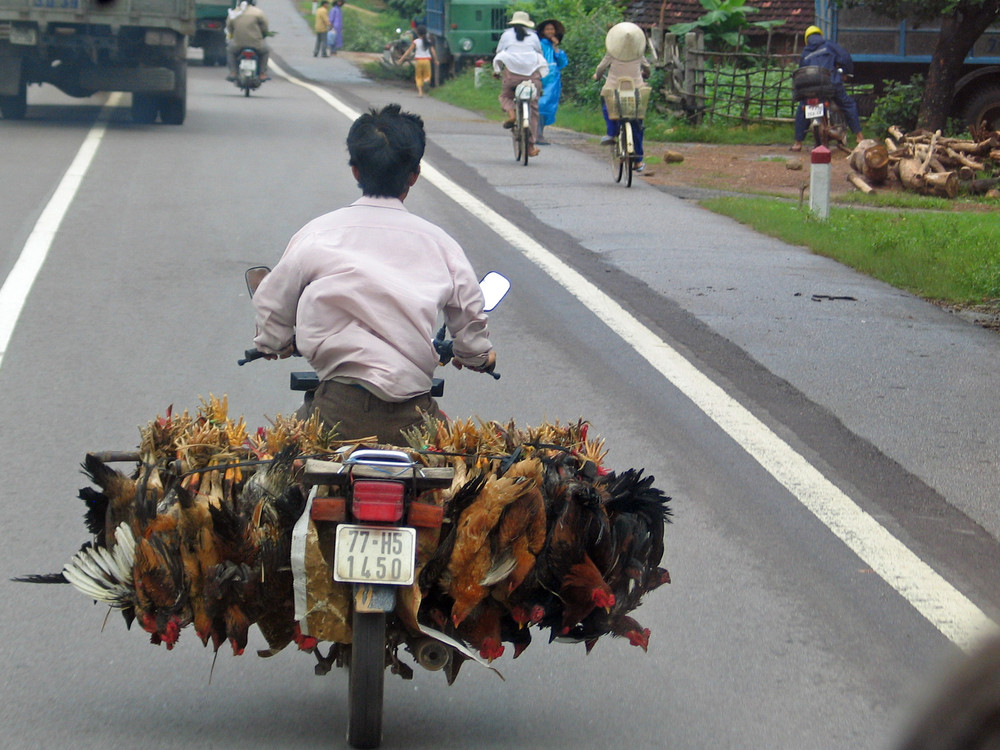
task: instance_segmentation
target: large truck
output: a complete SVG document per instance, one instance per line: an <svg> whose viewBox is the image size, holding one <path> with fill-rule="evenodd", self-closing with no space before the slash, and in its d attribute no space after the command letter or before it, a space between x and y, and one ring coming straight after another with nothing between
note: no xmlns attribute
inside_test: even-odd
<svg viewBox="0 0 1000 750"><path fill-rule="evenodd" d="M186 115L186 68L187 38L195 32L195 0L0 0L0 113L6 119L24 119L27 106L26 91L29 84L50 83L72 97L86 97L100 91L132 92L132 119L141 123L153 123L157 117L165 124L182 124Z"/></svg>
<svg viewBox="0 0 1000 750"><path fill-rule="evenodd" d="M926 76L939 32L937 24L894 20L877 15L864 8L838 8L833 0L815 0L816 18L826 37L844 46L850 53L854 62L854 82L858 84L874 84L876 96L881 93L883 80L907 81L915 74ZM949 116L960 118L969 123L979 124L985 121L991 130L1000 129L1000 26L991 26L977 41L964 62L961 78L956 82Z"/></svg>
<svg viewBox="0 0 1000 750"><path fill-rule="evenodd" d="M471 60L493 56L500 36L505 29L508 20L509 0L425 0L425 23L429 32L434 36L439 65L443 67L446 73L454 74Z"/></svg>
<svg viewBox="0 0 1000 750"><path fill-rule="evenodd" d="M226 50L226 37L225 28L229 10L234 6L229 0L196 0L195 6L196 14L196 32L189 42L192 47L201 48L203 53L203 65L208 66L218 65L223 66L227 65Z"/></svg>

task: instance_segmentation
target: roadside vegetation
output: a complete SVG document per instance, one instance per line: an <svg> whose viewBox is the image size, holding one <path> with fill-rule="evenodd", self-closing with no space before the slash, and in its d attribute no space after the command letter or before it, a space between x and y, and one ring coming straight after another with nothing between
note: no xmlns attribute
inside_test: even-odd
<svg viewBox="0 0 1000 750"><path fill-rule="evenodd" d="M822 221L794 203L764 198L718 198L702 201L705 207L790 244L806 246L818 254L829 257L894 286L930 300L953 306L983 305L1000 302L1000 246L996 242L998 225L995 216L974 212L917 211L861 211L844 207L831 207L829 219Z"/></svg>

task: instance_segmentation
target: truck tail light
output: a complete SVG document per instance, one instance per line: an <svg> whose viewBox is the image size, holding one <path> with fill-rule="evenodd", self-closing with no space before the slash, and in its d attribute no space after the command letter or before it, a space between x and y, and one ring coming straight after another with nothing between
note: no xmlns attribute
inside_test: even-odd
<svg viewBox="0 0 1000 750"><path fill-rule="evenodd" d="M379 480L357 479L353 486L352 514L357 521L370 522L397 522L403 517L403 505L405 486L402 482L390 480Z"/></svg>

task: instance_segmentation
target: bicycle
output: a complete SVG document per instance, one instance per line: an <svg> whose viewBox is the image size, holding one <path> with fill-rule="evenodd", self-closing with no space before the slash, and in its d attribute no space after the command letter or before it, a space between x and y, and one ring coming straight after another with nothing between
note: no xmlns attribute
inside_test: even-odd
<svg viewBox="0 0 1000 750"><path fill-rule="evenodd" d="M530 145L530 105L536 94L536 87L532 81L522 81L515 89L515 113L514 122L511 131L515 160L520 161L527 167L529 157Z"/></svg>
<svg viewBox="0 0 1000 750"><path fill-rule="evenodd" d="M619 184L625 176L625 187L631 187L637 158L635 146L635 130L642 127L641 122L647 108L651 87L645 86L636 89L633 80L629 78L621 78L617 89L602 91L607 109L609 119L619 121L618 133L610 145L610 161L613 179Z"/></svg>

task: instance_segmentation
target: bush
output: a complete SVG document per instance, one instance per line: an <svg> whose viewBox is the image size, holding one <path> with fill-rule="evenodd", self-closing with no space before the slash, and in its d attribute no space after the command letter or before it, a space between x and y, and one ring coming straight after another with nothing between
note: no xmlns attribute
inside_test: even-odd
<svg viewBox="0 0 1000 750"><path fill-rule="evenodd" d="M894 125L900 127L905 131L910 131L916 128L918 111L924 91L924 79L922 75L914 75L907 83L888 80L883 81L884 89L883 95L877 99L871 116L867 119L866 126L870 137L881 139L888 135L888 128Z"/></svg>

